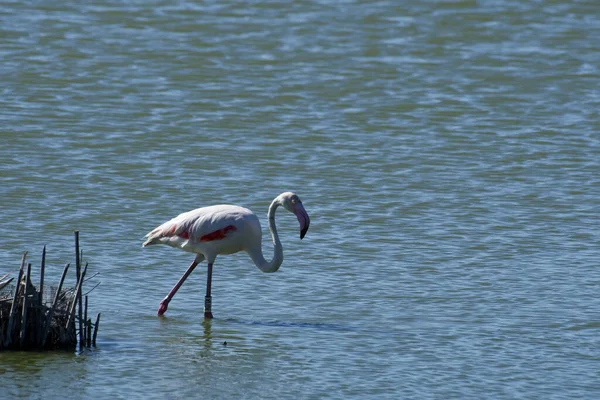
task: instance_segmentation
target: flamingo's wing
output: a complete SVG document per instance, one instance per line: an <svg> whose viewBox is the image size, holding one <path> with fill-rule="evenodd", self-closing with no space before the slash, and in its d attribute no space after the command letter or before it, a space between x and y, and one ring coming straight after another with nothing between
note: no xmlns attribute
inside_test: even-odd
<svg viewBox="0 0 600 400"><path fill-rule="evenodd" d="M185 240L193 239L200 242L222 239L229 233L237 230L237 222L251 212L245 208L227 205L216 205L218 206L205 207L193 210L182 214L164 223L153 230L146 235L147 239L143 244L143 246L154 244L163 243L171 238L175 236Z"/></svg>

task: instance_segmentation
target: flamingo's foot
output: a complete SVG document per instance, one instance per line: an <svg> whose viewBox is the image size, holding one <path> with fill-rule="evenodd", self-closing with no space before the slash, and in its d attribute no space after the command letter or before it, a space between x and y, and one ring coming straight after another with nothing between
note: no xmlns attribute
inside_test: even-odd
<svg viewBox="0 0 600 400"><path fill-rule="evenodd" d="M207 313L205 310L204 314L204 318L207 319L213 319L213 315L212 312L208 311Z"/></svg>
<svg viewBox="0 0 600 400"><path fill-rule="evenodd" d="M160 305L157 312L158 316L162 316L167 310L168 309L168 305L170 301L169 299L165 298L160 303Z"/></svg>

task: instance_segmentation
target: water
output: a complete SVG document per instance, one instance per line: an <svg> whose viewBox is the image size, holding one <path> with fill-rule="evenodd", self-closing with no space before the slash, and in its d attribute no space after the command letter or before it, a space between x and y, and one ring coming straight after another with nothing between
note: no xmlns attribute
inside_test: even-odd
<svg viewBox="0 0 600 400"><path fill-rule="evenodd" d="M599 234L600 186L599 92L600 30L595 2L429 1L409 5L387 2L332 1L283 3L241 2L103 2L5 2L0 17L1 138L0 157L1 233L0 273L16 272L22 252L28 250L35 265L45 243L48 247L47 279L57 281L64 264L73 260L72 231L80 230L84 257L101 285L91 293L91 313L103 312L97 350L80 354L0 354L0 385L6 398L300 398L545 398L597 398L600 394ZM201 321L206 269L199 266L172 301L165 319L155 317L158 304L190 263L191 255L167 247L141 248L142 236L161 222L191 208L220 203L240 204L255 210L266 230L266 210L273 197L287 189L298 192L313 220L305 240L299 241L296 218L280 210L277 220L286 258L278 274L262 274L244 254L218 257L213 278L213 322Z"/></svg>

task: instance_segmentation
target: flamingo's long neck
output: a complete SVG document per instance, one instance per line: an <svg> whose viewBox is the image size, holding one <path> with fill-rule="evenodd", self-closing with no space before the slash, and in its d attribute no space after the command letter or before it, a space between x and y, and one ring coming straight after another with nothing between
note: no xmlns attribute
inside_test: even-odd
<svg viewBox="0 0 600 400"><path fill-rule="evenodd" d="M256 249L256 251L249 252L251 257L259 269L263 272L274 272L278 270L283 261L283 248L279 239L275 222L275 212L280 203L277 197L271 204L268 211L268 224L274 247L274 255L271 261L267 261L262 254L262 249Z"/></svg>

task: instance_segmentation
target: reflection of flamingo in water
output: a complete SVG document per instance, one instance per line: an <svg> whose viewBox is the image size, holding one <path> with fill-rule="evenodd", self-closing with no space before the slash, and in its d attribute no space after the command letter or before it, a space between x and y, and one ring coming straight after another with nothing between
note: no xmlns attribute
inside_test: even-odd
<svg viewBox="0 0 600 400"><path fill-rule="evenodd" d="M283 260L283 249L277 233L275 222L275 212L278 206L282 206L287 210L295 214L300 224L300 239L304 237L309 227L310 219L299 198L295 193L285 192L276 197L271 204L268 211L268 223L274 246L274 256L271 261L265 260L262 251L262 233L260 223L257 216L246 208L230 205L218 205L200 208L181 214L157 227L146 235L147 239L142 245L164 244L197 254L195 259L177 283L161 302L158 311L159 316L165 313L171 300L180 287L197 265L205 259L208 263L207 285L205 301L205 318L212 318L211 307L211 292L212 266L218 254L230 254L245 250L259 269L264 272L274 272L278 270Z"/></svg>

